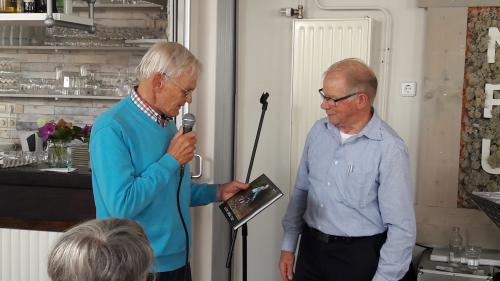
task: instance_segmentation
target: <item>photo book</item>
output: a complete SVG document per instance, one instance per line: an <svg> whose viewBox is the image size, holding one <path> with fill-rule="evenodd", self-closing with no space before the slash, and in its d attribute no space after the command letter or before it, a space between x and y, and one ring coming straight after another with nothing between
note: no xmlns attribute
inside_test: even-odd
<svg viewBox="0 0 500 281"><path fill-rule="evenodd" d="M263 174L250 183L248 189L239 191L239 192L219 205L219 207L230 224L234 231L254 217L282 196L283 194L279 188L264 174Z"/></svg>

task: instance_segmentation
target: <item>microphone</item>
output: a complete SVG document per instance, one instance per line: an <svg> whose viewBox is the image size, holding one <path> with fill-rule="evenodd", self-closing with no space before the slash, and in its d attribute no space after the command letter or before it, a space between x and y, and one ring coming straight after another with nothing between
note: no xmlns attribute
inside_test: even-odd
<svg viewBox="0 0 500 281"><path fill-rule="evenodd" d="M191 132L195 123L195 118L194 114L190 113L187 113L183 115L182 122L183 134L185 134Z"/></svg>

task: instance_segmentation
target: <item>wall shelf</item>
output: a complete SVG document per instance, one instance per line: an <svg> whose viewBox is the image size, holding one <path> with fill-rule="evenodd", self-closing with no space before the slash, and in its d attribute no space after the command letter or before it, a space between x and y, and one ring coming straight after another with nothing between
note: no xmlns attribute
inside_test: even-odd
<svg viewBox="0 0 500 281"><path fill-rule="evenodd" d="M119 46L113 47L96 47L88 46L90 47L76 46L19 46L13 45L11 46L0 46L0 49L9 50L53 50L57 51L58 50L71 50L94 51L122 51L126 52L135 51L145 51L149 48L145 47L130 47L126 46L120 47Z"/></svg>
<svg viewBox="0 0 500 281"><path fill-rule="evenodd" d="M61 95L39 94L29 94L7 93L0 93L0 97L22 98L52 98L57 100L58 99L80 99L101 100L120 100L126 96L83 96L65 95Z"/></svg>
<svg viewBox="0 0 500 281"><path fill-rule="evenodd" d="M37 26L45 26L45 21L47 18L47 13L2 13L0 16L0 25L14 25ZM89 18L85 18L74 15L70 15L61 13L53 13L52 15L56 25L79 25L91 28L93 25L93 20Z"/></svg>
<svg viewBox="0 0 500 281"><path fill-rule="evenodd" d="M167 0L144 0L147 2L155 4L162 6L165 6L167 4Z"/></svg>
<svg viewBox="0 0 500 281"><path fill-rule="evenodd" d="M126 9L128 8L132 9L141 8L141 9L145 8L149 8L156 9L162 8L162 6L158 4L150 3L127 4L121 4L107 3L103 4L99 3L95 3L95 8L107 8ZM88 9L88 5L85 3L74 3L73 5L73 9Z"/></svg>

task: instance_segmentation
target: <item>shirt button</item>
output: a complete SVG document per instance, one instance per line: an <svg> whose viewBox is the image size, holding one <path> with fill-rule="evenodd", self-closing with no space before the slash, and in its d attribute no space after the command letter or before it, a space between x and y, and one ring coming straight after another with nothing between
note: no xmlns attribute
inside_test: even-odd
<svg viewBox="0 0 500 281"><path fill-rule="evenodd" d="M319 206L322 208L325 206L322 204Z"/></svg>
<svg viewBox="0 0 500 281"><path fill-rule="evenodd" d="M334 164L337 165L338 163L338 161L334 161Z"/></svg>
<svg viewBox="0 0 500 281"><path fill-rule="evenodd" d="M318 226L318 229L321 230L321 226Z"/></svg>
<svg viewBox="0 0 500 281"><path fill-rule="evenodd" d="M327 182L327 185L330 186L332 184L329 182Z"/></svg>

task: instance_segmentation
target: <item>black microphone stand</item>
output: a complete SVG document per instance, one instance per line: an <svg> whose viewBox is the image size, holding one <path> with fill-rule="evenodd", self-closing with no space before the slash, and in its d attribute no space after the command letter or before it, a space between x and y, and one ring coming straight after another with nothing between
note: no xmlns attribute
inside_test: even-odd
<svg viewBox="0 0 500 281"><path fill-rule="evenodd" d="M254 144L249 166L245 182L248 184L250 179L252 169L259 140L263 122L266 110L267 110L268 104L267 100L269 96L269 92L264 92L260 98L260 102L262 105L262 110L256 137ZM247 281L247 246L248 228L246 223L242 225L242 280ZM232 230L232 234L229 253L226 262L226 267L229 268L231 267L231 263L232 255L234 250L234 246L237 234L237 230Z"/></svg>

